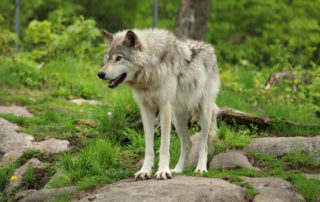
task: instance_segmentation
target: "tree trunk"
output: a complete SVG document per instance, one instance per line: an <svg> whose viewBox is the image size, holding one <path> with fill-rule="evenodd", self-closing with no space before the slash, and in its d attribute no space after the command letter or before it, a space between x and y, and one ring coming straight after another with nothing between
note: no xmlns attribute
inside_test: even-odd
<svg viewBox="0 0 320 202"><path fill-rule="evenodd" d="M208 21L209 21L211 8L211 0L180 0L180 5L175 27L175 33L179 38L183 39L192 38L190 39L200 40L204 41L205 39Z"/></svg>

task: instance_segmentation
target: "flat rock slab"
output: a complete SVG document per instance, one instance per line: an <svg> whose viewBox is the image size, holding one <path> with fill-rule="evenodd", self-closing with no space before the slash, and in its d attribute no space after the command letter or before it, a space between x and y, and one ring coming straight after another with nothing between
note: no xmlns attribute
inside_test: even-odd
<svg viewBox="0 0 320 202"><path fill-rule="evenodd" d="M0 117L0 165L5 165L17 159L22 156L23 152L28 149L34 149L42 152L46 151L49 153L56 153L68 150L69 141L65 140L61 140L52 138L41 142L35 142L34 137L28 134L22 133L17 132L19 126L8 121Z"/></svg>
<svg viewBox="0 0 320 202"><path fill-rule="evenodd" d="M259 192L255 197L254 196L253 202L276 202L304 202L305 200L301 195L297 193L291 183L282 179L273 177L249 178L251 177L242 177L243 180L250 184L253 188Z"/></svg>
<svg viewBox="0 0 320 202"><path fill-rule="evenodd" d="M28 134L15 132L19 129L19 126L8 121L4 119L0 118L0 152L4 155L0 156L1 159L0 164L1 165L7 164L15 160L21 156L25 150L26 150L32 146L32 141L34 141L34 137Z"/></svg>
<svg viewBox="0 0 320 202"><path fill-rule="evenodd" d="M52 138L45 140L41 142L32 142L31 149L34 149L38 151L43 152L47 151L49 153L57 153L68 150L69 142L68 140L63 140Z"/></svg>
<svg viewBox="0 0 320 202"><path fill-rule="evenodd" d="M80 105L84 103L89 103L87 104L95 105L99 104L99 102L95 100L86 100L81 98L79 99L74 99L70 100L70 102Z"/></svg>
<svg viewBox="0 0 320 202"><path fill-rule="evenodd" d="M315 156L315 161L320 162L320 136L316 136L314 137L271 137L257 138L252 141L245 149L247 152L255 152L272 155L276 156L280 156L287 153L294 152L301 152L304 154L311 154Z"/></svg>
<svg viewBox="0 0 320 202"><path fill-rule="evenodd" d="M234 201L245 201L246 190L238 185L235 185L223 180L214 178L195 177L183 176L175 176L169 180L146 180L142 181L124 180L111 184L105 185L89 194L82 193L75 197L74 197L72 201L122 201L139 202L143 201L145 202L164 201L168 202L179 201L186 201L190 202L201 201L227 201L225 202Z"/></svg>
<svg viewBox="0 0 320 202"><path fill-rule="evenodd" d="M17 177L18 178L14 180L10 180L5 189L5 193L10 193L14 188L19 187L22 183L22 177L25 172L28 168L29 167L42 169L45 168L45 164L38 160L39 159L33 158L32 158L22 166L16 169L15 170L12 175Z"/></svg>
<svg viewBox="0 0 320 202"><path fill-rule="evenodd" d="M55 197L61 196L67 194L72 194L76 192L76 188L73 186L69 187L59 188L53 189L49 189L33 190L29 190L23 191L19 193L11 200L9 201L20 202L38 202L51 201L55 201Z"/></svg>
<svg viewBox="0 0 320 202"><path fill-rule="evenodd" d="M319 180L320 182L320 174L312 174L304 173L303 175L308 179L312 179Z"/></svg>
<svg viewBox="0 0 320 202"><path fill-rule="evenodd" d="M16 116L25 117L33 117L33 115L28 111L26 107L16 106L8 106L10 107L4 106L0 106L0 114L12 114Z"/></svg>
<svg viewBox="0 0 320 202"><path fill-rule="evenodd" d="M251 165L251 164L248 160L248 159L242 152L238 151L228 151L230 152L222 153L221 153L213 157L209 165L209 169L216 168L232 168L236 166L237 165L241 165L247 168L257 170L261 170Z"/></svg>

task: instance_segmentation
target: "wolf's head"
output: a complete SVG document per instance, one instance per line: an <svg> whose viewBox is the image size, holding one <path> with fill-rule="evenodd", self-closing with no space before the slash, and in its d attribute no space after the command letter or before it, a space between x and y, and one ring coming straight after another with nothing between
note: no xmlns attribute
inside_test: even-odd
<svg viewBox="0 0 320 202"><path fill-rule="evenodd" d="M102 31L109 42L109 46L105 54L104 61L104 65L97 75L100 78L104 80L111 80L108 84L109 88L115 88L121 83L125 81L132 81L136 72L138 71L139 67L133 63L133 59L134 61L133 53L141 50L141 45L137 36L133 31L129 30L123 33L119 33L114 35L105 30Z"/></svg>

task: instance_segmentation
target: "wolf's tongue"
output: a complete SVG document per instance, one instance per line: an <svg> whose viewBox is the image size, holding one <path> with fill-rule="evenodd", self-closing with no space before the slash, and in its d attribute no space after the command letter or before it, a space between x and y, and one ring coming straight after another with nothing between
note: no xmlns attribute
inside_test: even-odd
<svg viewBox="0 0 320 202"><path fill-rule="evenodd" d="M117 83L119 79L120 79L122 75L119 75L119 76L112 80L107 84L110 86L112 86Z"/></svg>
<svg viewBox="0 0 320 202"><path fill-rule="evenodd" d="M114 79L109 82L109 85L114 85L112 84L117 83L117 80L118 82L121 77L121 75L119 76L118 77Z"/></svg>

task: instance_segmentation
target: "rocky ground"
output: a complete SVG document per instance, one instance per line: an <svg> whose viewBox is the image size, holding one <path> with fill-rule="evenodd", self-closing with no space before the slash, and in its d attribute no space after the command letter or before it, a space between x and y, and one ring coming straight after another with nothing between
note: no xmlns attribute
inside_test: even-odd
<svg viewBox="0 0 320 202"><path fill-rule="evenodd" d="M241 177L241 182L246 184L257 193L251 194L243 184L233 184L227 179L210 178L189 176L173 176L172 180L158 181L154 180L136 181L132 179L122 180L114 183L101 186L91 192L83 191L76 193L73 198L73 201L182 201L293 201L305 201L302 195L298 193L290 182L280 178L274 177ZM288 153L299 151L305 154L312 154L315 162L320 162L320 136L313 137L266 137L254 139L250 144L240 151L229 151L215 155L209 163L209 169L219 168L220 169L233 169L237 166L241 166L258 172L264 170L252 159L248 158L248 153L255 152L277 156L281 156ZM0 117L0 165L6 165L15 160L21 158L26 150L31 149L52 154L70 150L70 141L64 140L49 138L39 142L35 141L34 137L28 134L18 132L19 126ZM13 201L41 201L52 200L59 195L68 194L72 194L76 192L75 187L68 187L56 189L48 189L46 185L50 180L51 176L44 176L40 174L45 168L45 164L39 159L35 158L31 158L16 169L12 174L18 178L15 180L11 180L5 187L5 193L9 193L23 183L21 179L29 166L38 171L40 177L35 179L46 179L33 187L14 196ZM26 108L15 106L9 107L0 107L0 113L11 113L16 116L33 117ZM319 168L310 173L304 173L306 177L312 179L320 179ZM56 177L64 171L59 170L52 178Z"/></svg>

